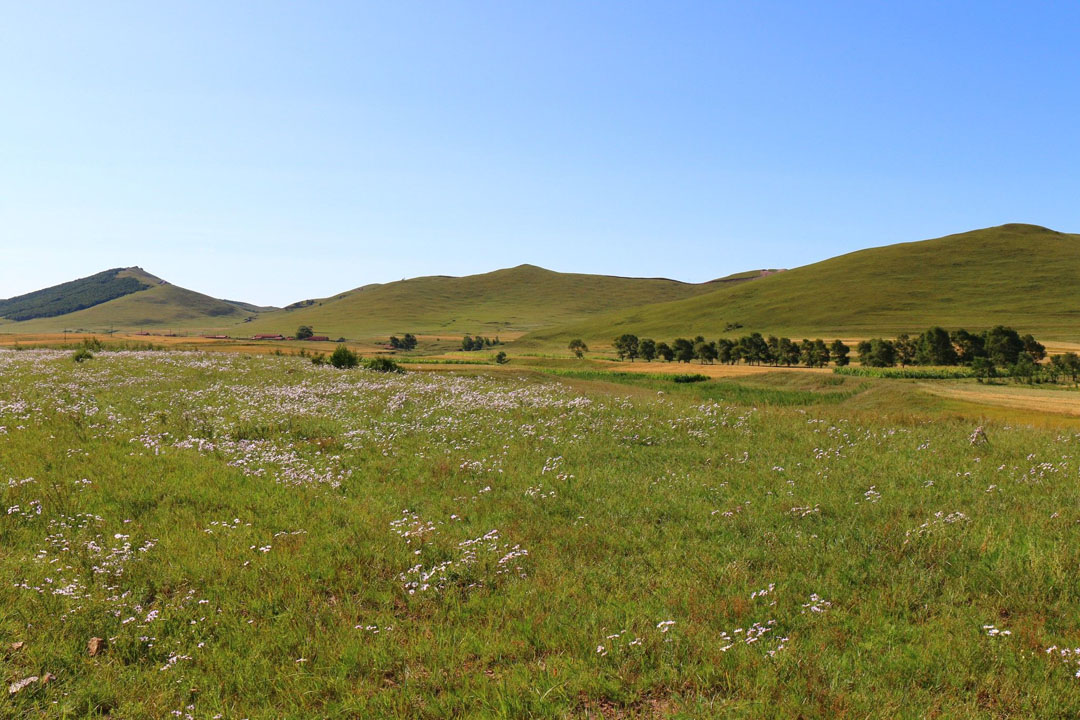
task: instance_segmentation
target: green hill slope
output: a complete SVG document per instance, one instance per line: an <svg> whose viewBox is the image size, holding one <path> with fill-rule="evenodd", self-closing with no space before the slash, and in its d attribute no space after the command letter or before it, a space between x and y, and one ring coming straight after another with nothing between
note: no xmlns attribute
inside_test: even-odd
<svg viewBox="0 0 1080 720"><path fill-rule="evenodd" d="M431 276L363 287L326 299L297 303L281 311L262 314L245 327L245 331L291 333L300 325L311 325L318 333L353 338L366 338L406 332L422 334L497 334L522 332L583 319L601 312L695 296L715 288L714 284L691 284L666 279L621 277L560 273L529 265L464 277ZM752 279L761 273L748 273L746 279Z"/></svg>
<svg viewBox="0 0 1080 720"><path fill-rule="evenodd" d="M28 333L59 332L65 329L99 331L110 329L125 330L218 329L235 325L255 314L239 306L170 284L138 268L128 268L114 272L117 280L138 283L140 289L77 311L46 317L38 317L19 322L7 321L0 322L0 332ZM40 292L52 291L65 286L61 285Z"/></svg>
<svg viewBox="0 0 1080 720"><path fill-rule="evenodd" d="M22 321L62 315L88 308L147 288L151 285L121 268L116 268L72 281L4 300L0 300L0 318L12 321Z"/></svg>
<svg viewBox="0 0 1080 720"><path fill-rule="evenodd" d="M931 324L972 329L1003 323L1055 340L1080 340L1080 236L1031 225L1011 224L918 242L867 249L692 298L602 314L588 320L535 332L523 338L522 344L561 344L574 336L603 343L624 332L659 338L699 334L713 337L755 331L796 336L862 336L920 331ZM728 323L740 323L744 328L725 334Z"/></svg>

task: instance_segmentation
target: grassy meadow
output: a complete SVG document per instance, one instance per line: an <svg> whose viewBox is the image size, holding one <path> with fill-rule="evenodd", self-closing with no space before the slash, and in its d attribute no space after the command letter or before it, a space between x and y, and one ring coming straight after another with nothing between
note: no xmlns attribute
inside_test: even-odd
<svg viewBox="0 0 1080 720"><path fill-rule="evenodd" d="M316 367L302 357L188 352L103 352L80 364L55 350L0 351L0 672L9 691L0 694L2 718L703 718L1075 717L1080 709L1080 600L1075 570L1080 559L1080 435L1066 425L1037 428L992 418L972 442L976 421L914 410L898 399L916 383L790 372L743 384L726 378L678 385L659 373L605 377L587 369L470 368L391 375Z"/></svg>

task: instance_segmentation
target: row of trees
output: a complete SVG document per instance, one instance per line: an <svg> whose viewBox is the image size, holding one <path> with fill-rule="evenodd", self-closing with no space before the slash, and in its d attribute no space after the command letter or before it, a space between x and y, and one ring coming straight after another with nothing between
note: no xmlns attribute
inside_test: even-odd
<svg viewBox="0 0 1080 720"><path fill-rule="evenodd" d="M717 362L735 364L741 361L754 365L765 364L790 366L802 364L808 367L822 367L832 361L839 366L848 365L850 348L838 339L827 345L823 339L794 341L789 338L764 337L758 332L734 340L725 338L707 342L702 335L693 339L677 338L670 343L624 334L615 339L614 346L620 360L641 358L648 362L657 359L689 363L697 359L701 364ZM588 348L579 338L568 345L580 358Z"/></svg>
<svg viewBox="0 0 1080 720"><path fill-rule="evenodd" d="M859 361L863 366L884 367L918 365L939 366L962 365L1012 368L1019 362L1029 362L1035 366L1047 357L1045 347L1029 334L1022 336L1013 329L1000 325L980 333L971 333L962 329L951 333L940 327L932 327L914 338L904 333L893 340L877 338L860 342L857 347ZM710 363L714 362L781 365L792 366L822 367L831 362L841 367L849 364L850 347L838 339L828 343L822 339L797 341L789 338L771 336L767 338L756 332L734 340L725 338L708 342L701 335L693 339L677 338L669 344L625 333L614 340L614 348L620 360L635 359ZM573 339L568 346L580 359L589 349L581 339Z"/></svg>
<svg viewBox="0 0 1080 720"><path fill-rule="evenodd" d="M1046 348L1030 334L1022 336L1014 329L999 325L980 333L971 333L962 329L950 333L941 327L934 327L913 338L904 333L893 340L878 338L860 342L857 348L862 365L877 367L920 365L949 366L953 365L1011 367L1024 358L1034 364L1046 359Z"/></svg>
<svg viewBox="0 0 1080 720"><path fill-rule="evenodd" d="M399 338L396 336L391 336L389 339L389 343L392 348L408 351L415 349L417 345L417 338L411 333L406 333L403 338Z"/></svg>
<svg viewBox="0 0 1080 720"><path fill-rule="evenodd" d="M461 348L465 351L478 351L488 347L496 346L501 344L500 338L496 337L493 339L479 336L473 337L465 335L462 340Z"/></svg>

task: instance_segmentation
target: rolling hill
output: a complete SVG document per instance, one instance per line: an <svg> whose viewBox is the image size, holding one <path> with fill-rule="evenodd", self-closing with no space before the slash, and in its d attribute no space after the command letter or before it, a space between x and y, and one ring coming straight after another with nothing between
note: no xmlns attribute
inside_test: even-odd
<svg viewBox="0 0 1080 720"><path fill-rule="evenodd" d="M261 314L245 327L245 331L292 333L299 325L309 325L322 335L367 338L405 332L434 335L448 334L514 335L544 327L578 321L606 311L621 310L645 304L691 297L723 285L738 284L760 277L763 271L755 271L698 285L659 278L631 278L597 275L559 273L530 265L464 277L432 276L361 287L326 299L302 301L280 311Z"/></svg>
<svg viewBox="0 0 1080 720"><path fill-rule="evenodd" d="M983 328L1001 323L1050 339L1080 341L1080 235L1068 234L1033 225L1011 224L922 241L862 250L739 285L725 287L689 298L603 313L584 321L536 331L522 338L522 345L561 345L575 336L601 344L624 332L661 339L700 334L712 337L757 331L795 336L828 336L859 337L916 332L936 323L947 328ZM728 324L742 324L743 328L725 333Z"/></svg>
<svg viewBox="0 0 1080 720"><path fill-rule="evenodd" d="M173 285L136 267L116 269L0 302L0 332L29 333L59 332L66 329L100 331L112 328L132 330L213 329L229 327L255 316L251 306L220 300ZM78 298L97 301L83 304ZM67 312L54 312L72 307L77 308Z"/></svg>

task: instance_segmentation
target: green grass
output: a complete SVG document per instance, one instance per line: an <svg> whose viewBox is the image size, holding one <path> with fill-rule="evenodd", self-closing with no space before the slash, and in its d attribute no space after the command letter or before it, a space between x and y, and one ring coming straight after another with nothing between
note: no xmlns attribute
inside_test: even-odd
<svg viewBox="0 0 1080 720"><path fill-rule="evenodd" d="M901 379L961 379L977 377L972 369L967 367L890 367L882 368L876 367L850 366L836 367L832 370L835 374L850 376Z"/></svg>
<svg viewBox="0 0 1080 720"><path fill-rule="evenodd" d="M693 284L661 279L560 273L529 265L465 277L431 276L360 288L317 301L306 307L263 314L245 327L254 332L292 332L300 325L310 325L320 333L353 338L386 337L407 332L434 335L482 334L491 337L508 332L522 332L549 325L577 321L603 311L693 296L711 290L710 284Z"/></svg>
<svg viewBox="0 0 1080 720"><path fill-rule="evenodd" d="M921 332L930 325L976 330L1003 323L1047 339L1080 341L1080 286L1074 281L1080 272L1080 237L1030 225L1006 225L936 239L863 250L692 298L605 313L585 321L536 331L522 339L521 346L563 346L572 337L582 337L591 344L608 343L624 331L665 341L677 336L746 334L755 331L795 337L863 337ZM742 323L741 330L724 333L727 323Z"/></svg>
<svg viewBox="0 0 1080 720"><path fill-rule="evenodd" d="M277 718L612 717L661 718L1072 717L1080 713L1077 661L1046 650L1080 645L1080 495L1077 435L986 420L987 444L968 442L974 424L921 415L904 422L862 407L872 392L911 393L912 384L804 373L775 373L754 386L712 381L679 386L666 377L515 372L381 374L318 368L303 358L184 353L102 352L80 365L60 351L0 352L0 674L5 685L50 672L56 680L0 696L0 718ZM95 658L86 651L92 636L109 643ZM844 396L807 404L795 393Z"/></svg>
<svg viewBox="0 0 1080 720"><path fill-rule="evenodd" d="M547 368L537 368L538 372L558 377L618 384L680 394L698 399L747 405L791 406L841 402L862 390L858 387L841 389L806 389L788 388L745 382L710 380L704 376L702 381L688 382L682 379L691 376L671 374Z"/></svg>

